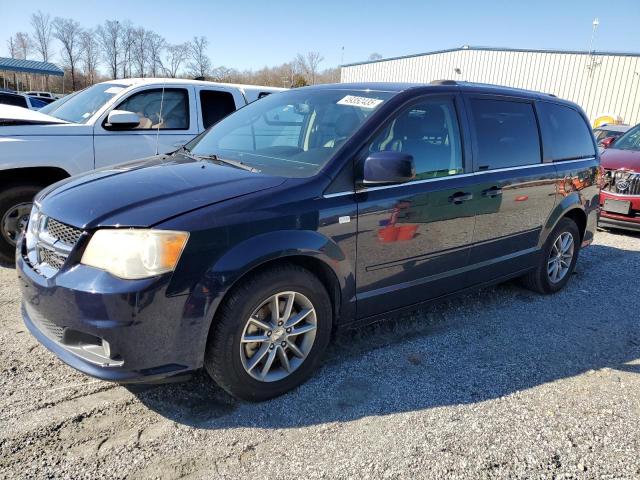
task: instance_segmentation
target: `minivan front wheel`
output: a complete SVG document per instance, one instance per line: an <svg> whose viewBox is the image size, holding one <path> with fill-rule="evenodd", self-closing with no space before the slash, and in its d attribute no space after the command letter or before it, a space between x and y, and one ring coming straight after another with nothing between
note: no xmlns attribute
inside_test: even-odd
<svg viewBox="0 0 640 480"><path fill-rule="evenodd" d="M233 395L242 399L256 401L272 398L293 389L309 377L317 365L329 341L332 327L332 309L329 297L323 284L309 271L295 265L286 264L265 270L249 278L233 289L223 304L210 333L205 358L205 368L213 379L223 388Z"/></svg>
<svg viewBox="0 0 640 480"><path fill-rule="evenodd" d="M546 240L537 268L522 278L524 285L532 290L545 294L554 293L562 289L568 282L577 262L580 244L580 234L576 223L572 220L565 217L558 224Z"/></svg>

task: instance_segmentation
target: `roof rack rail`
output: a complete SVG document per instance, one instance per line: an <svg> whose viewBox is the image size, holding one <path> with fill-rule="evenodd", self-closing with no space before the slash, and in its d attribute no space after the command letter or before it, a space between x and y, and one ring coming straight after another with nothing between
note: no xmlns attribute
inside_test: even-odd
<svg viewBox="0 0 640 480"><path fill-rule="evenodd" d="M454 80L446 79L442 79L440 80L434 80L429 83L431 85L459 85L457 84L459 83Z"/></svg>

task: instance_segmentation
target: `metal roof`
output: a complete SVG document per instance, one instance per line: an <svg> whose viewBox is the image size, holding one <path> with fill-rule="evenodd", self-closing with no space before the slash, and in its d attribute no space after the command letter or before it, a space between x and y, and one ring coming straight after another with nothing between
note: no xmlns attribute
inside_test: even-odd
<svg viewBox="0 0 640 480"><path fill-rule="evenodd" d="M531 53L543 53L566 54L583 55L640 57L640 53L636 52L590 51L565 50L543 49L504 48L496 47L471 46L466 45L461 47L414 54L409 55L392 57L375 60L357 62L341 65L341 67L347 67L359 65L371 64L394 60L398 60L438 54L469 50L474 51L520 52Z"/></svg>
<svg viewBox="0 0 640 480"><path fill-rule="evenodd" d="M47 62L10 58L0 57L0 71L8 71L21 72L44 75L63 76L64 72L61 68L54 64Z"/></svg>

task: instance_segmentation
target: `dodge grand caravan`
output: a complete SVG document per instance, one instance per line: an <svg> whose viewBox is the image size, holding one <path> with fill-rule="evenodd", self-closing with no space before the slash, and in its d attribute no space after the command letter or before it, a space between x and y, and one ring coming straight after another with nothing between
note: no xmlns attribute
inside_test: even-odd
<svg viewBox="0 0 640 480"><path fill-rule="evenodd" d="M370 321L380 315L519 276L526 286L545 295L559 291L570 281L581 248L592 242L599 208L599 157L585 114L575 105L544 94L487 86L444 81L429 85L345 84L308 87L271 95L236 112L176 152L100 170L62 181L39 194L16 253L24 322L35 337L68 364L95 377L122 383L164 378L204 367L214 380L233 395L250 400L268 399L292 389L310 376L336 328Z"/></svg>

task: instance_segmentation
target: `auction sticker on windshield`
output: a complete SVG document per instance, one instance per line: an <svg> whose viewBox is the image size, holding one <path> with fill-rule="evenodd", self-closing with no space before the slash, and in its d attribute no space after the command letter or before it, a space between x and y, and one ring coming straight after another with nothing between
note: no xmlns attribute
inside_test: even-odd
<svg viewBox="0 0 640 480"><path fill-rule="evenodd" d="M342 105L354 106L364 108L368 108L372 109L375 108L383 102L383 100L372 98L358 96L348 95L343 98L336 103Z"/></svg>

